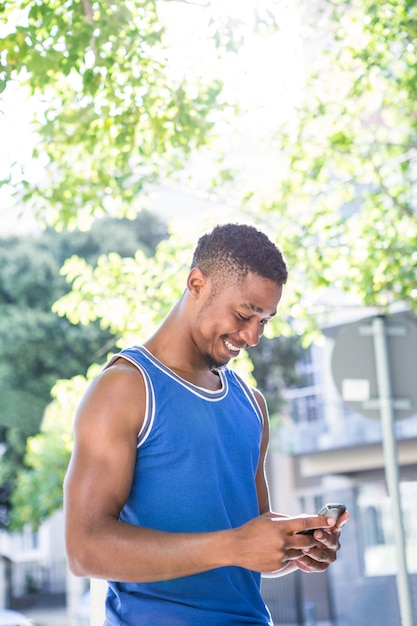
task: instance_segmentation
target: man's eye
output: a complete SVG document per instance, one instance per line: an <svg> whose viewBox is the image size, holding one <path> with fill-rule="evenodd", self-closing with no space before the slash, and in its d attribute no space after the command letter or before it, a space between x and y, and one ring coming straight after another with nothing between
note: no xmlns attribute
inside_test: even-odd
<svg viewBox="0 0 417 626"><path fill-rule="evenodd" d="M238 318L242 321L248 321L251 319L249 318L244 316L239 313L238 314Z"/></svg>
<svg viewBox="0 0 417 626"><path fill-rule="evenodd" d="M260 321L260 324L264 326L267 325L270 320L266 319L264 319Z"/></svg>

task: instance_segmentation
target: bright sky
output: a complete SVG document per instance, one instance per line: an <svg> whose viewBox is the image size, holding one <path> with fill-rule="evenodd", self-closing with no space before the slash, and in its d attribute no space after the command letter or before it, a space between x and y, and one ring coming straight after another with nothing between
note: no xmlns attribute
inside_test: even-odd
<svg viewBox="0 0 417 626"><path fill-rule="evenodd" d="M303 77L303 61L299 4L296 0L282 1L267 0L263 2L256 0L213 0L211 11L218 17L225 14L246 20L247 41L237 54L228 54L216 65L213 61L213 42L205 39L207 23L206 9L180 2L161 2L168 17L167 21L171 27L169 31L175 60L181 69L187 63L196 68L202 68L201 73L219 72L225 82L225 95L232 100L237 100L246 113L224 128L219 141L213 145L220 151L226 148L223 165L239 172L237 179L240 193L243 185L245 190L252 188L261 190L266 196L275 185L279 167L279 157L274 150L273 135L277 130L279 122L287 117L299 98ZM261 36L250 36L254 6L260 11L266 7L272 8L277 21L278 31ZM204 189L206 181L214 171L214 164L208 162L205 152L194 157L192 169L193 180L188 185L195 189ZM237 199L228 189L218 191L222 200L233 205Z"/></svg>

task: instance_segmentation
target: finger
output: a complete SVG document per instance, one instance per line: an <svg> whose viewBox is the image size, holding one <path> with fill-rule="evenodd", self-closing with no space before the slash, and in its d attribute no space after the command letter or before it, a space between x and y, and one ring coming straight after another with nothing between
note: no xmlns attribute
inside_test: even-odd
<svg viewBox="0 0 417 626"><path fill-rule="evenodd" d="M285 561L292 561L290 562L297 561L309 555L310 550L305 552L302 550L292 549L287 551L285 557Z"/></svg>
<svg viewBox="0 0 417 626"><path fill-rule="evenodd" d="M313 531L313 539L319 542L329 548L336 550L340 548L339 538L340 534L339 532L335 533L332 531L327 531L320 529Z"/></svg>
<svg viewBox="0 0 417 626"><path fill-rule="evenodd" d="M337 521L335 526L330 529L326 529L330 532L334 534L339 534L346 523L349 520L350 516L348 512L346 512L340 516Z"/></svg>
<svg viewBox="0 0 417 626"><path fill-rule="evenodd" d="M346 524L350 517L349 513L347 512L345 512L338 520L336 525L337 529L341 530L345 524Z"/></svg>
<svg viewBox="0 0 417 626"><path fill-rule="evenodd" d="M336 545L329 548L322 544L307 550L303 553L307 556L313 560L313 561L325 563L329 564L334 562L337 556L337 552L340 546Z"/></svg>
<svg viewBox="0 0 417 626"><path fill-rule="evenodd" d="M304 556L294 561L298 568L303 571L307 573L314 572L321 572L325 571L328 567L329 563L317 561L312 559L309 556L305 555Z"/></svg>
<svg viewBox="0 0 417 626"><path fill-rule="evenodd" d="M288 541L288 545L289 549L297 549L302 551L307 550L316 546L318 541L315 539L312 531L311 533L297 533L289 537Z"/></svg>
<svg viewBox="0 0 417 626"><path fill-rule="evenodd" d="M295 532L299 534L312 534L314 530L319 529L332 529L336 524L335 520L329 517L316 515L307 517L303 516L293 518L292 522L295 522L297 527Z"/></svg>

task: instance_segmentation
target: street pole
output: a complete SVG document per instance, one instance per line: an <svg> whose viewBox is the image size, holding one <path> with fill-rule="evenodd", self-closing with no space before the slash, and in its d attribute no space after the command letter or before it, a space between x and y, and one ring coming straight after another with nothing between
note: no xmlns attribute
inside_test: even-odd
<svg viewBox="0 0 417 626"><path fill-rule="evenodd" d="M388 352L388 345L386 335L386 327L383 315L372 319L372 325L377 383L380 413L383 433L383 443L385 463L385 472L388 491L392 504L396 561L397 565L397 586L402 626L413 626L413 613L409 580L407 569L405 536L402 515L399 485L400 483L394 425L394 415Z"/></svg>

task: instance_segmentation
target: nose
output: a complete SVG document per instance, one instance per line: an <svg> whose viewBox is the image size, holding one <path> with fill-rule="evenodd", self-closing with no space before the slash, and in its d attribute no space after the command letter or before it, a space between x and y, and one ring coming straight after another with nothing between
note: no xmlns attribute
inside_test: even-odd
<svg viewBox="0 0 417 626"><path fill-rule="evenodd" d="M259 323L259 321L254 318L249 320L243 329L240 330L239 334L242 339L248 346L253 347L257 345L263 333L263 325Z"/></svg>

